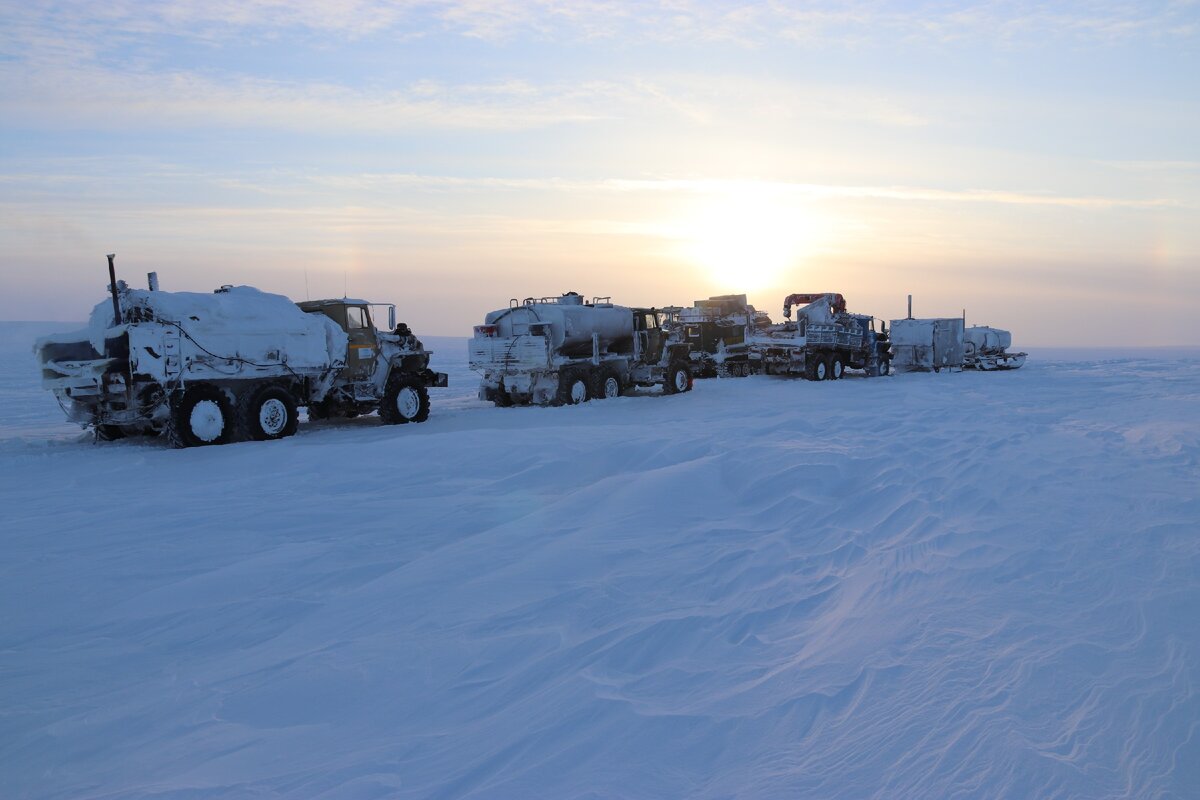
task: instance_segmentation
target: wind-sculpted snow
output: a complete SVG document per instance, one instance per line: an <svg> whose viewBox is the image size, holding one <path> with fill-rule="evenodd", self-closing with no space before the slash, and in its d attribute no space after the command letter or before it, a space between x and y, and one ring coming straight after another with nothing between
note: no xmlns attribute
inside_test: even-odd
<svg viewBox="0 0 1200 800"><path fill-rule="evenodd" d="M708 380L684 396L646 394L572 407L493 409L476 401L462 341L427 339L452 388L435 391L428 423L384 428L371 418L303 426L292 440L175 451L152 439L97 444L70 428L37 381L27 343L3 349L3 532L0 537L0 768L7 798L571 798L1191 798L1200 784L1200 358L1196 352L1034 354L1021 371L858 378L820 384L777 378Z"/></svg>

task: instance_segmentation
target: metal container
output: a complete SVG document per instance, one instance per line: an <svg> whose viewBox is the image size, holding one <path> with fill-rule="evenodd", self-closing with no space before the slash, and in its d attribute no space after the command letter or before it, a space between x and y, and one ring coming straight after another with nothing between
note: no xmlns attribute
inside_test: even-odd
<svg viewBox="0 0 1200 800"><path fill-rule="evenodd" d="M925 319L901 319L891 321L892 365L897 371L930 370L937 371L943 368L961 368L964 361L964 323L962 318L929 318Z"/></svg>
<svg viewBox="0 0 1200 800"><path fill-rule="evenodd" d="M973 326L965 330L965 342L968 355L979 354L996 354L1001 353L1011 347L1011 333L1006 330L983 326Z"/></svg>

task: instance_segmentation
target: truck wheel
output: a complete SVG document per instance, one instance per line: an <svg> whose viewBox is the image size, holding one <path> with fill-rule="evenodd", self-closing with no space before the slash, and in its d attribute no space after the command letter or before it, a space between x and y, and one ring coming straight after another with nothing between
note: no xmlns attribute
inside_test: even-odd
<svg viewBox="0 0 1200 800"><path fill-rule="evenodd" d="M120 426L109 424L102 424L95 427L96 438L101 441L113 441L122 439L126 437L126 432Z"/></svg>
<svg viewBox="0 0 1200 800"><path fill-rule="evenodd" d="M817 354L812 354L807 357L806 364L806 379L813 381L819 381L826 380L829 372L829 364L825 358Z"/></svg>
<svg viewBox="0 0 1200 800"><path fill-rule="evenodd" d="M191 388L173 405L166 431L170 443L176 447L187 447L229 443L234 437L234 414L226 395L214 386L201 384Z"/></svg>
<svg viewBox="0 0 1200 800"><path fill-rule="evenodd" d="M557 398L559 405L572 405L586 402L590 397L586 373L579 371L561 371L559 377L559 382Z"/></svg>
<svg viewBox="0 0 1200 800"><path fill-rule="evenodd" d="M595 399L610 399L620 396L622 387L620 380L616 373L609 369L602 369L595 372L591 394Z"/></svg>
<svg viewBox="0 0 1200 800"><path fill-rule="evenodd" d="M674 362L669 366L664 387L664 394L675 394L689 391L692 387L693 379L688 365L682 362Z"/></svg>
<svg viewBox="0 0 1200 800"><path fill-rule="evenodd" d="M828 379L833 380L837 380L843 377L845 366L842 357L837 354L832 354L830 358Z"/></svg>
<svg viewBox="0 0 1200 800"><path fill-rule="evenodd" d="M503 386L501 386L492 394L492 401L496 407L510 407L514 405L514 402Z"/></svg>
<svg viewBox="0 0 1200 800"><path fill-rule="evenodd" d="M309 421L316 421L329 419L332 415L330 404L325 400L308 404L307 409L308 417Z"/></svg>
<svg viewBox="0 0 1200 800"><path fill-rule="evenodd" d="M280 386L266 386L246 394L240 407L238 416L243 426L245 438L255 441L262 441L278 439L294 435L298 426L298 414L296 402L290 393Z"/></svg>
<svg viewBox="0 0 1200 800"><path fill-rule="evenodd" d="M430 402L427 389L422 382L410 376L397 376L389 379L379 411L380 418L387 424L396 424L412 422L423 422L428 418L430 411Z"/></svg>

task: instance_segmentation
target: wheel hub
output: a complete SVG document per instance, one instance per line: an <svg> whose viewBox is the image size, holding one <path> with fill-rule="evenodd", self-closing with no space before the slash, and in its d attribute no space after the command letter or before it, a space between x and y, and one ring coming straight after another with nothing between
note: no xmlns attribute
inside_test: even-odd
<svg viewBox="0 0 1200 800"><path fill-rule="evenodd" d="M418 415L420 408L420 399L416 390L411 387L407 386L400 389L396 401L397 411L406 419L412 419Z"/></svg>
<svg viewBox="0 0 1200 800"><path fill-rule="evenodd" d="M225 426L224 415L220 406L215 400L201 400L195 404L189 417L189 425L194 436L202 442L212 442L219 438Z"/></svg>
<svg viewBox="0 0 1200 800"><path fill-rule="evenodd" d="M286 427L288 420L287 408L283 402L276 398L271 398L261 405L259 412L259 423L263 432L269 436L275 436L282 432Z"/></svg>
<svg viewBox="0 0 1200 800"><path fill-rule="evenodd" d="M586 398L586 386L583 381L577 380L571 384L570 396L571 396L572 403L582 403Z"/></svg>

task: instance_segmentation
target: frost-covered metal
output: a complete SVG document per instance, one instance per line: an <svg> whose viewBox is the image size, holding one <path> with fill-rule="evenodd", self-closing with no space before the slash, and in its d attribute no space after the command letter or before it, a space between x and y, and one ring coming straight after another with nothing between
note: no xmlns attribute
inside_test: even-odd
<svg viewBox="0 0 1200 800"><path fill-rule="evenodd" d="M903 371L938 371L942 369L969 368L984 370L1008 370L1018 368L1024 364L1027 353L1007 353L1011 345L1011 333L1006 330L985 326L966 326L966 310L961 317L943 318L914 318L912 314L913 295L908 295L908 318L892 321L892 358L896 369Z"/></svg>
<svg viewBox="0 0 1200 800"><path fill-rule="evenodd" d="M732 376L747 376L751 371L749 342L755 333L771 325L769 317L749 304L745 294L716 296L695 301L692 307L671 307L664 309L668 316L667 325L691 346L690 355L693 372L697 377Z"/></svg>
<svg viewBox="0 0 1200 800"><path fill-rule="evenodd" d="M964 362L964 326L962 318L934 318L914 319L892 320L891 329L892 363L898 371L939 371L943 369L960 369Z"/></svg>
<svg viewBox="0 0 1200 800"><path fill-rule="evenodd" d="M446 385L446 375L428 370L429 354L403 324L389 332L375 330L366 301L335 300L306 303L304 309L287 298L245 286L225 286L211 293L171 292L132 289L120 280L111 286L111 299L95 306L86 329L42 338L35 344L44 387L54 393L69 418L105 438L164 431L176 445L220 443L246 438L269 439L289 435L296 430L298 407L307 406L311 417L378 410L387 421L421 421L428 412L428 398L417 412L404 417L405 404L389 409L399 381L421 388Z"/></svg>
<svg viewBox="0 0 1200 800"><path fill-rule="evenodd" d="M884 326L877 330L872 316L847 312L845 298L839 293L789 294L784 303L785 323L759 328L749 338L749 357L752 368L771 374L798 374L812 380L838 379L847 368L862 369L868 376L885 375L890 371L888 330ZM793 306L801 302L807 303L796 310L796 320L790 320Z"/></svg>
<svg viewBox="0 0 1200 800"><path fill-rule="evenodd" d="M1016 353L1008 353L1012 340L1011 333L1006 330L985 326L972 326L965 329L964 338L964 366L982 370L1013 369L1019 368L1024 364L1027 354L1022 352Z"/></svg>
<svg viewBox="0 0 1200 800"><path fill-rule="evenodd" d="M481 374L480 398L502 406L519 403L568 404L618 395L633 386L662 385L667 393L688 390L692 382L687 359L688 345L663 328L661 311L651 308L632 308L612 304L608 298L594 298L590 303L571 291L562 296L510 301L509 307L488 313L482 325L477 326L469 347L469 366Z"/></svg>

